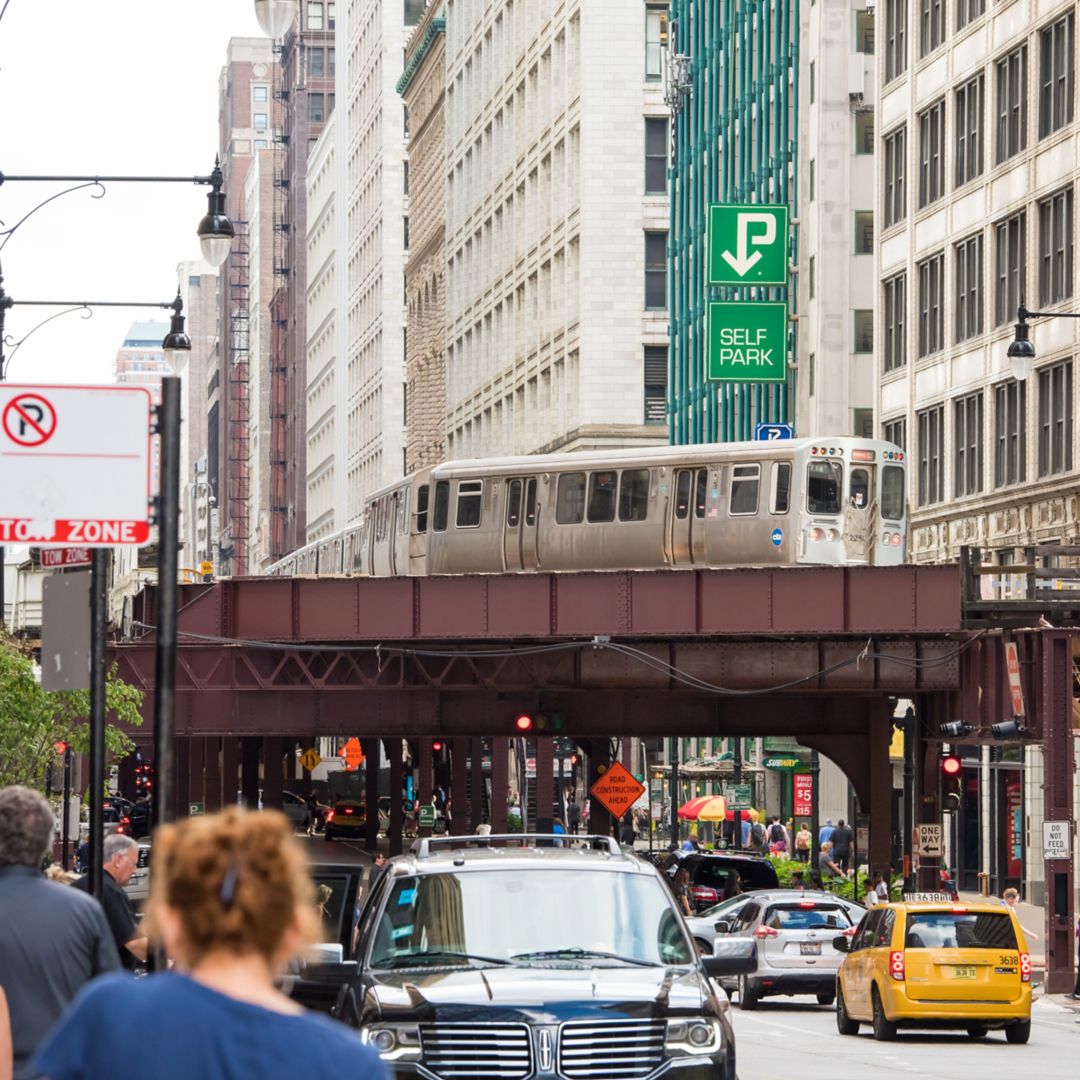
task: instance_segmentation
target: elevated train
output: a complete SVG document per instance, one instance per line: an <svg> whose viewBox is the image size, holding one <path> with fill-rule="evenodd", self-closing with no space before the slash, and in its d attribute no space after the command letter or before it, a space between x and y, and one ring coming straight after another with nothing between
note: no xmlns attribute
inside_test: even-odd
<svg viewBox="0 0 1080 1080"><path fill-rule="evenodd" d="M267 572L282 575L428 576L446 574L769 565L896 565L904 563L908 533L906 455L898 446L879 440L843 437L654 448L452 461L419 471L371 495L361 524L302 548L274 564Z"/></svg>

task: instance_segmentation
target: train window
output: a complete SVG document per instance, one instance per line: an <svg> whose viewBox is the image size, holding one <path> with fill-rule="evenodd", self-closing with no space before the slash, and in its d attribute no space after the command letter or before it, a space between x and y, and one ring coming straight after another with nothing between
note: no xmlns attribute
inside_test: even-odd
<svg viewBox="0 0 1080 1080"><path fill-rule="evenodd" d="M579 473L564 473L559 476L557 493L556 520L558 524L576 524L583 520L584 512L586 475L583 471Z"/></svg>
<svg viewBox="0 0 1080 1080"><path fill-rule="evenodd" d="M380 498L376 505L376 523L375 538L377 542L382 542L385 538L386 508L385 498Z"/></svg>
<svg viewBox="0 0 1080 1080"><path fill-rule="evenodd" d="M537 482L535 478L531 478L527 480L526 491L525 525L532 527L536 525L536 488Z"/></svg>
<svg viewBox="0 0 1080 1080"><path fill-rule="evenodd" d="M760 465L756 464L732 466L731 488L729 500L729 514L733 516L757 514L760 476Z"/></svg>
<svg viewBox="0 0 1080 1080"><path fill-rule="evenodd" d="M416 531L419 535L427 533L428 523L429 485L420 485L417 490L416 509Z"/></svg>
<svg viewBox="0 0 1080 1080"><path fill-rule="evenodd" d="M588 507L587 517L589 522L612 522L615 517L615 512L617 481L617 473L613 471L605 471L590 473Z"/></svg>
<svg viewBox="0 0 1080 1080"><path fill-rule="evenodd" d="M474 528L479 526L481 518L481 507L483 488L483 481L460 481L458 485L456 524L457 528Z"/></svg>
<svg viewBox="0 0 1080 1080"><path fill-rule="evenodd" d="M707 469L698 469L696 479L695 502L695 517L702 520L705 516L707 493Z"/></svg>
<svg viewBox="0 0 1080 1080"><path fill-rule="evenodd" d="M809 512L815 514L838 514L840 510L840 502L842 487L842 468L839 462L818 460L809 462L807 480L807 507Z"/></svg>
<svg viewBox="0 0 1080 1080"><path fill-rule="evenodd" d="M622 471L620 482L619 507L619 521L643 521L647 517L650 474L648 469Z"/></svg>
<svg viewBox="0 0 1080 1080"><path fill-rule="evenodd" d="M512 480L508 486L507 507L507 525L512 528L516 528L520 523L521 507L522 485L520 480Z"/></svg>
<svg viewBox="0 0 1080 1080"><path fill-rule="evenodd" d="M789 512L792 464L785 462L779 462L773 464L771 503L771 513L776 514L785 514Z"/></svg>
<svg viewBox="0 0 1080 1080"><path fill-rule="evenodd" d="M884 520L899 521L903 519L905 504L904 481L904 470L898 466L886 465L883 469L881 479L881 515Z"/></svg>
<svg viewBox="0 0 1080 1080"><path fill-rule="evenodd" d="M677 472L675 492L675 519L683 520L688 516L690 499L692 474L690 470L681 470Z"/></svg>
<svg viewBox="0 0 1080 1080"><path fill-rule="evenodd" d="M433 531L440 532L447 530L449 505L449 481L437 481L435 488L435 493L433 513Z"/></svg>
<svg viewBox="0 0 1080 1080"><path fill-rule="evenodd" d="M409 527L409 489L405 487L400 494L400 523L399 530L402 535L407 535Z"/></svg>
<svg viewBox="0 0 1080 1080"><path fill-rule="evenodd" d="M871 496L871 485L869 471L864 468L851 468L849 476L849 497L853 506L857 508L864 508L869 505Z"/></svg>

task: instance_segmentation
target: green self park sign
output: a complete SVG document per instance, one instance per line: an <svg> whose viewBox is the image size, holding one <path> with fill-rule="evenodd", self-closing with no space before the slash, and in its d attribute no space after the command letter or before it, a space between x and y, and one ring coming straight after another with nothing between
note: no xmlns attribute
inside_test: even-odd
<svg viewBox="0 0 1080 1080"><path fill-rule="evenodd" d="M743 204L718 204L709 206L706 239L707 286L786 286L788 282L788 246L789 216L788 205ZM746 301L711 301L706 303L705 340L706 378L713 381L742 382L784 382L787 378L788 331L788 309L785 301L752 300Z"/></svg>

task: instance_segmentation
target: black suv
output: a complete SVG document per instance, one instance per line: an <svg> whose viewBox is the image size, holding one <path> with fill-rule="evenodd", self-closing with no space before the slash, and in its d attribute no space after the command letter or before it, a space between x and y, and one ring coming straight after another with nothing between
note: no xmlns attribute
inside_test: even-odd
<svg viewBox="0 0 1080 1080"><path fill-rule="evenodd" d="M530 1077L651 1077L677 1068L681 1080L735 1080L735 1044L726 997L711 980L743 973L755 966L756 943L745 939L718 943L720 954L700 958L658 870L604 837L514 836L424 838L415 843L411 854L392 859L362 906L354 958L342 964L309 964L291 988L294 998L311 1007L325 1007L341 1021L360 1028L362 1039L377 1049L399 1077L499 1076L508 1080Z"/></svg>
<svg viewBox="0 0 1080 1080"><path fill-rule="evenodd" d="M691 905L695 914L740 893L763 889L778 889L779 883L775 868L767 858L755 855L729 852L691 852L682 850L671 852L663 864L663 872L670 886L674 889L678 871L685 868L689 872Z"/></svg>

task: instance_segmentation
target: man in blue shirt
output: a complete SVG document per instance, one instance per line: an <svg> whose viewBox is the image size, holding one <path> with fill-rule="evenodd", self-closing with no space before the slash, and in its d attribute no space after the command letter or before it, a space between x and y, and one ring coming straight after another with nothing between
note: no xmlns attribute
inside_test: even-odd
<svg viewBox="0 0 1080 1080"><path fill-rule="evenodd" d="M834 829L831 819L827 819L824 825L820 826L818 840L819 847L827 841L831 840Z"/></svg>
<svg viewBox="0 0 1080 1080"><path fill-rule="evenodd" d="M94 976L120 969L119 957L101 906L90 895L47 880L39 869L51 845L55 824L51 806L41 795L23 786L0 788L0 981L9 1005L14 1057L14 1080L32 1080L39 1075L30 1065L31 1057L78 991Z"/></svg>

